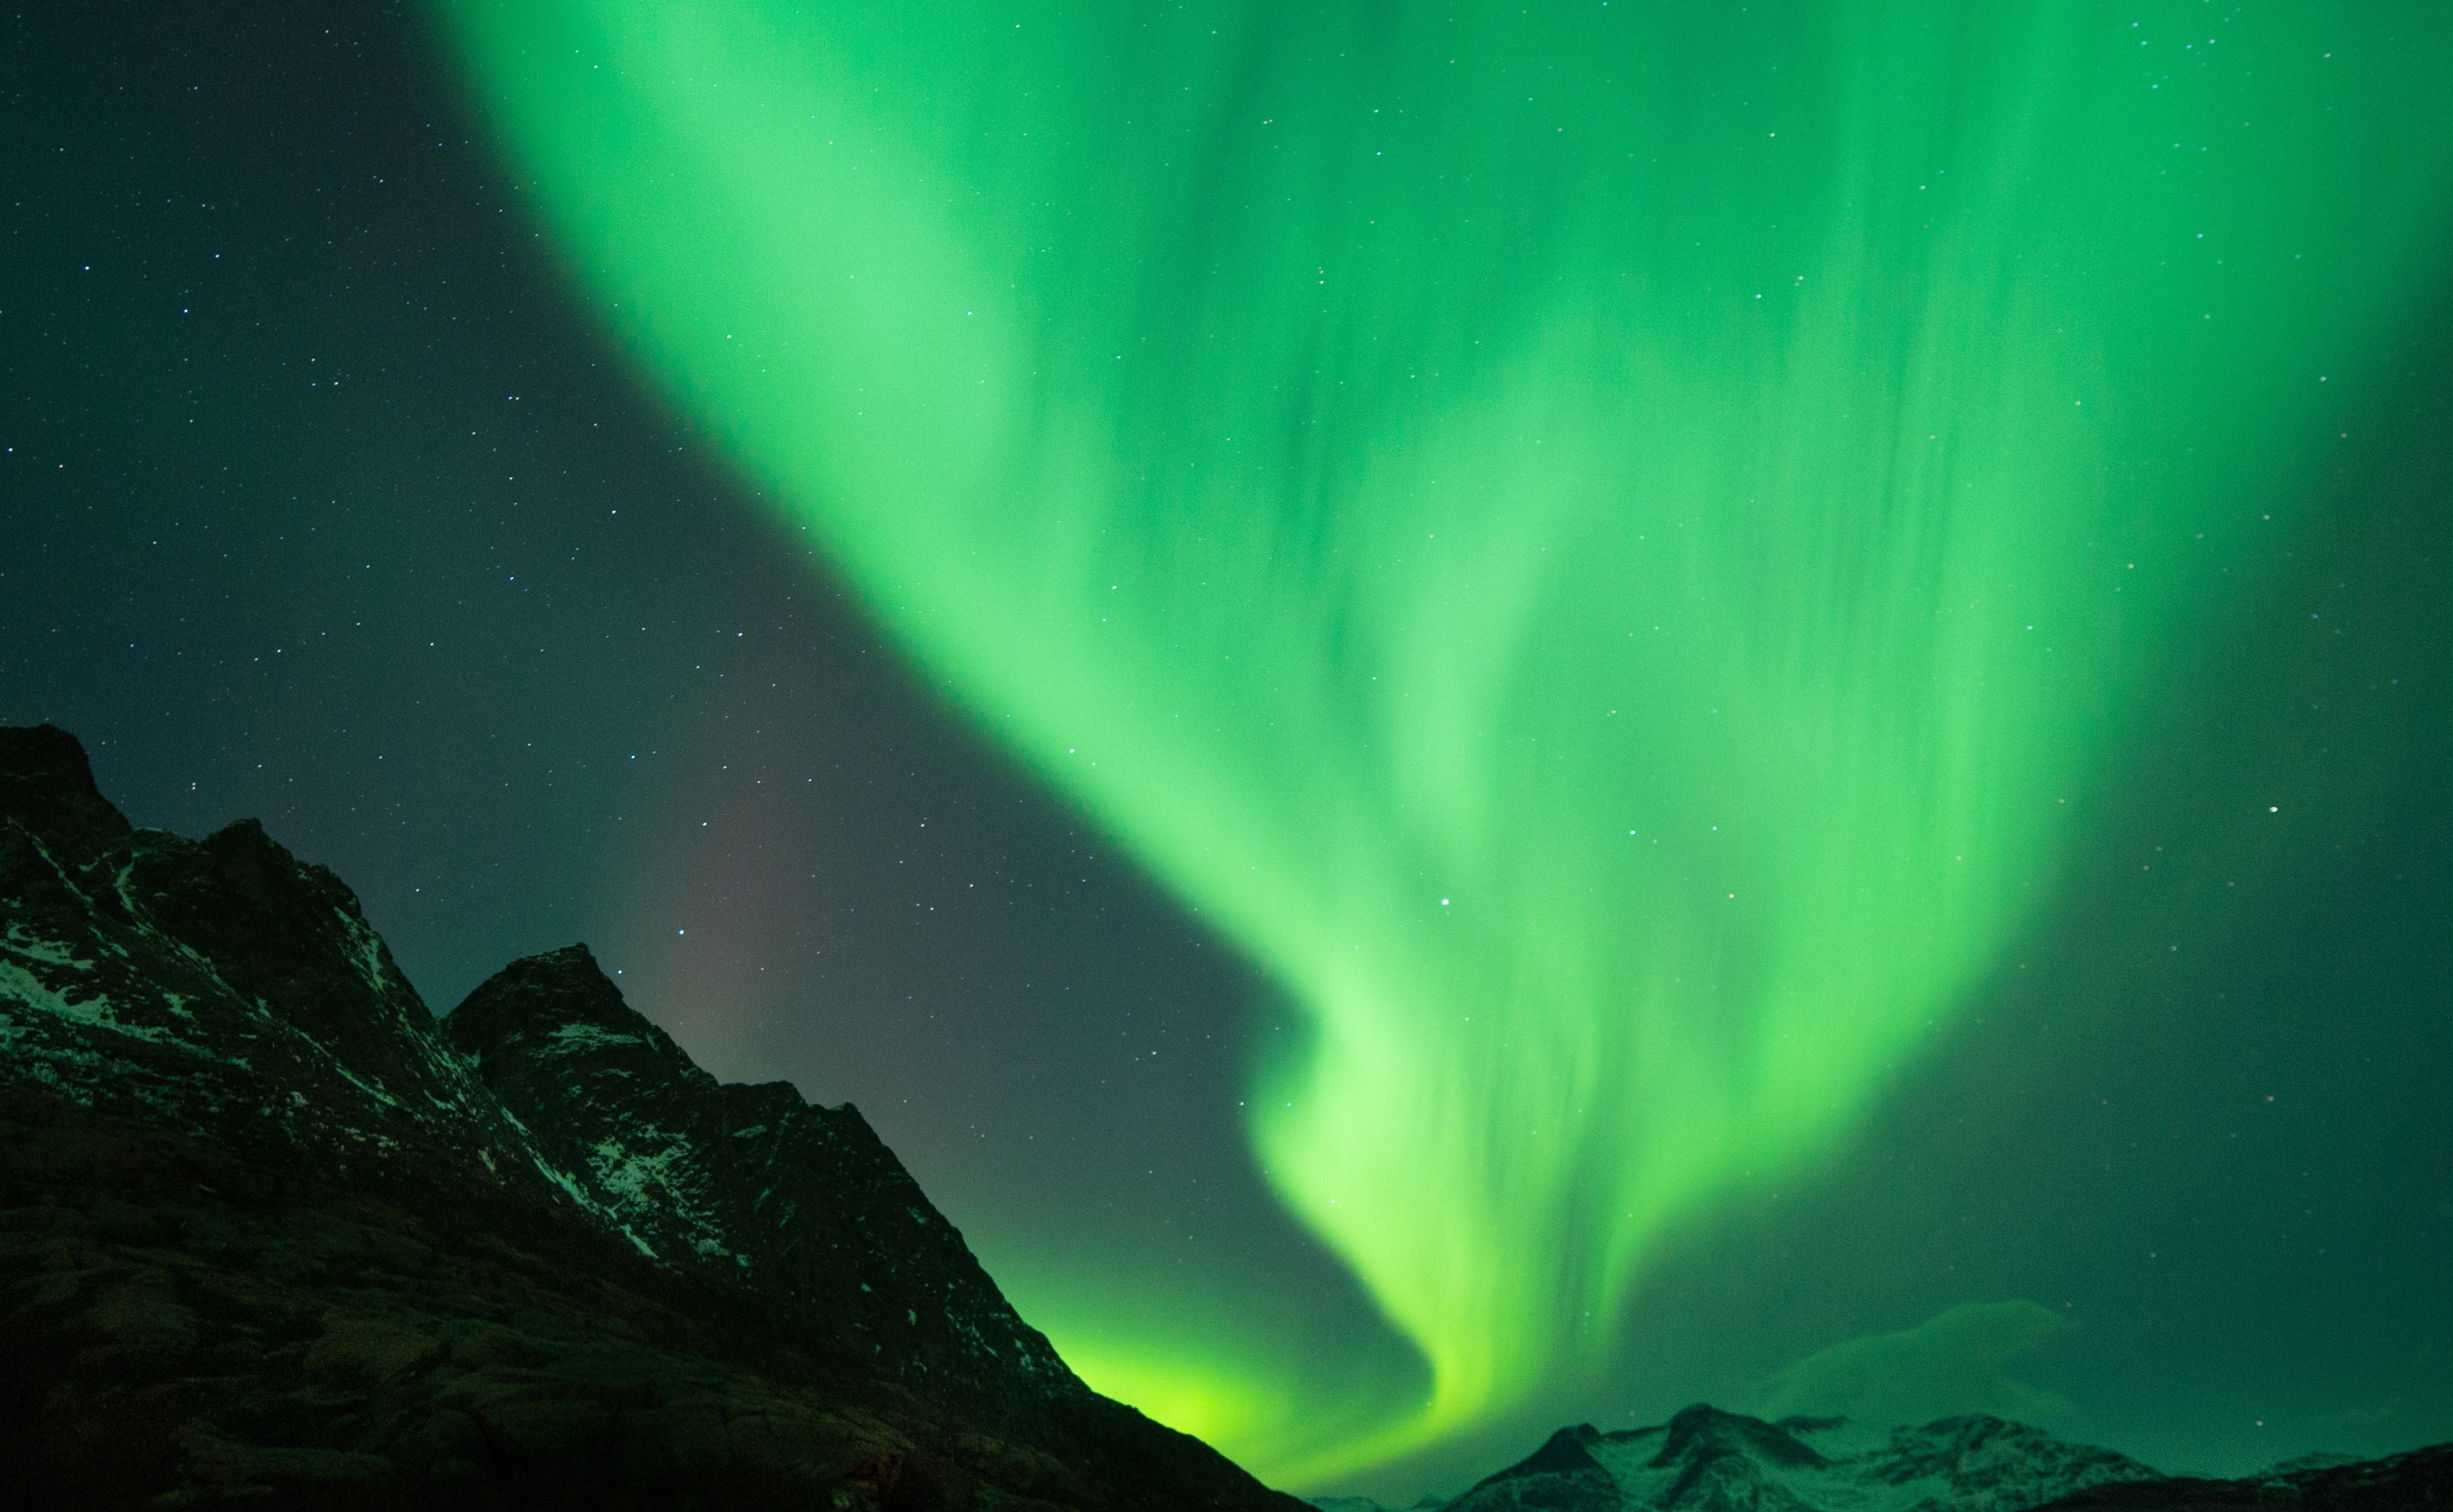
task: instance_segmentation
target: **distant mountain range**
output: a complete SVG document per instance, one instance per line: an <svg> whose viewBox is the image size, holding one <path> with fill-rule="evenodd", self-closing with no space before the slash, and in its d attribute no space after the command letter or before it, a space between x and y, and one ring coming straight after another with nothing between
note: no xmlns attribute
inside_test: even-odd
<svg viewBox="0 0 2453 1512"><path fill-rule="evenodd" d="M198 842L132 826L99 794L74 738L46 726L0 730L0 1464L20 1506L175 1506L224 1501L329 1507L1243 1508L1301 1512L1205 1445L1089 1391L1022 1319L855 1108L811 1106L788 1084L720 1085L624 999L581 945L511 964L441 1021L429 1014L339 878L297 861L249 820Z"/></svg>
<svg viewBox="0 0 2453 1512"><path fill-rule="evenodd" d="M1428 1498L1410 1512L2406 1512L2453 1507L2453 1444L2368 1462L2321 1455L2235 1482L2168 1476L2112 1451L2061 1441L2034 1427L1988 1417L1949 1418L1920 1426L1872 1430L1836 1418L1789 1418L1774 1422L1697 1404L1658 1426L1605 1433L1586 1423L1558 1431L1534 1453L1444 1503ZM1319 1498L1311 1503L1322 1512L1387 1512L1364 1498Z"/></svg>

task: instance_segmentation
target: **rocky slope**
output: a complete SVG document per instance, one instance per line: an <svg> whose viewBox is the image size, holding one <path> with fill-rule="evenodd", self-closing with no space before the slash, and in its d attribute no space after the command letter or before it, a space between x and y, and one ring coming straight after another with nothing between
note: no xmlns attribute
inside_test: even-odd
<svg viewBox="0 0 2453 1512"><path fill-rule="evenodd" d="M197 843L159 830L135 830L94 788L83 751L68 734L48 727L0 731L0 1040L9 1081L54 1087L83 1105L273 1159L309 1151L330 1176L343 1179L408 1166L437 1182L546 1193L556 1178L524 1132L431 1028L431 1016L363 917L353 895L327 869L300 865L249 820Z"/></svg>
<svg viewBox="0 0 2453 1512"><path fill-rule="evenodd" d="M967 1248L854 1108L810 1106L789 1084L719 1085L655 1025L628 1006L583 945L517 962L483 985L440 1024L444 1035L573 1186L578 1200L615 1225L646 1257L699 1269L710 1282L759 1302L795 1332L920 1390L950 1393L1005 1415L1050 1395L1080 1396L1084 1389L1045 1338L1017 1316Z"/></svg>
<svg viewBox="0 0 2453 1512"><path fill-rule="evenodd" d="M2060 1441L2034 1427L1986 1417L1950 1418L1917 1427L1869 1431L1838 1419L1789 1418L1775 1423L1698 1404L1656 1427L1604 1433L1587 1424L1560 1430L1530 1457L1483 1481L1446 1505L1446 1512L2074 1512L2081 1508L2133 1509L2137 1512L2373 1512L2453 1506L2453 1444L2373 1462L2286 1467L2241 1482L2169 1477L2111 1451Z"/></svg>
<svg viewBox="0 0 2453 1512"><path fill-rule="evenodd" d="M625 1003L581 946L513 964L444 1021L433 1020L338 878L293 859L250 821L199 842L132 826L99 795L74 739L46 727L0 730L0 1448L16 1489L49 1506L178 1505L232 1499L331 1506L1293 1507L1208 1449L1088 1391L1018 1315L854 1109L810 1107L788 1085L721 1086Z"/></svg>

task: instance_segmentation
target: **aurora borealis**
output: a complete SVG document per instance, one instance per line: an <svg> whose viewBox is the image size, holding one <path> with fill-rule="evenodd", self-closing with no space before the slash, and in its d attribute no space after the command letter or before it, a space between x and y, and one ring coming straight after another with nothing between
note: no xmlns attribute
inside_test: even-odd
<svg viewBox="0 0 2453 1512"><path fill-rule="evenodd" d="M444 675L396 648L331 675L422 693L436 715L366 712L397 748L456 740L454 798L534 832L662 823L658 840L539 841L600 952L685 996L678 1036L875 1111L884 1085L1066 1062L1064 1014L1012 992L974 1072L913 1067L905 1041L848 1054L775 996L735 1010L689 995L679 942L717 930L754 969L857 942L778 880L829 872L854 843L731 784L735 766L814 786L790 691L670 716L622 700L715 666L775 688L854 651L639 653L650 601L681 621L842 582L896 649L920 707L987 743L912 780L935 826L1004 760L1164 894L1131 905L1249 964L1200 982L1205 1063L1131 1124L1275 1198L1302 1232L1153 1220L1100 1226L1101 1186L878 1120L1019 1303L1089 1380L1293 1486L1350 1484L1497 1433L1665 1390L1729 1392L1852 1338L1890 1338L1970 1303L2071 1308L2077 1264L1954 1259L1913 1285L1867 1280L2015 1184L2052 1194L2031 1222L2066 1236L2170 1204L2170 1175L2040 1174L2086 1111L2068 1098L2011 1166L1906 1111L2093 1084L2152 1015L2086 996L2188 963L2317 898L2318 815L2394 833L2441 871L2443 687L2422 636L2441 578L2375 566L2369 659L2303 675L2298 600L2323 562L2430 560L2445 478L2391 468L2433 422L2447 238L2453 113L2431 90L2453 29L2443 8L1828 5L1006 10L444 1L425 24L514 188L502 239L570 314L511 382L471 358L463 388L535 409L517 466L464 461L440 350L513 351L520 335L362 338L413 379L343 429L282 400L226 414L228 456L275 481L229 508L273 561L311 524L369 546L285 577L316 627L472 626L492 657ZM2331 999L2336 1023L2424 1025L2395 1100L2341 1084L2314 1106L2411 1106L2445 1053L2440 950ZM552 481L610 444L574 394L648 408L717 484L687 511L612 468ZM2414 1193L2371 1225L2405 1236L2404 1290L2445 1213L2442 1118L2363 1144ZM1732 1309L1859 1291L1877 1316L1682 1333L1714 1274ZM2205 702L2331 679L2349 725L2323 743ZM2276 1082L2212 1071L2240 981L2203 981L2175 1083ZM559 747L552 781L489 798L494 734ZM683 811L776 835L774 863L696 851ZM2243 1259L2186 1295L2298 1296L2310 1281ZM482 607L480 556L502 592L545 573L569 609ZM2157 905L2111 889L2160 883L2167 842L2212 889ZM392 780L294 764L335 813ZM342 587L390 553L452 589ZM1852 1192L1853 1217L1797 1229L1772 1204ZM2398 1296L2425 1346L2446 1348L2445 1299ZM168 457L189 412L163 399L134 421ZM976 923L968 961L1056 948ZM2316 1124L2276 1144L2273 1172L2321 1169ZM667 509L656 548L580 535ZM134 484L87 508L183 520ZM563 511L518 563L510 507ZM1050 1118L1098 1144L1123 1125L1087 1104ZM1904 1150L1962 1183L1877 1181ZM696 776L579 775L647 754ZM931 966L875 960L845 968L869 988ZM582 672L515 671L530 638ZM903 909L914 905L883 877L841 897ZM441 502L488 499L484 546ZM21 613L11 666L50 654ZM1805 1238L1823 1269L1768 1274ZM410 301L458 285L401 271Z"/></svg>
<svg viewBox="0 0 2453 1512"><path fill-rule="evenodd" d="M455 7L449 12L570 259L646 365L846 562L874 608L1008 743L1284 984L1309 1032L1251 1082L1250 1134L1274 1188L1346 1262L1430 1366L1425 1404L1292 1461L1297 1480L1353 1469L1511 1405L1543 1378L1590 1370L1649 1240L1719 1190L1796 1165L1845 1126L1998 954L2054 875L2072 814L2134 733L2133 690L2215 593L2205 564L2288 532L2258 485L2320 454L2330 370L2359 371L2443 213L2448 111L2419 112L2423 75L2383 81L2414 108L2328 129L2327 25L2262 16L2206 36L2187 6L2122 25L2088 8L1595 8L1545 14L1123 10L1014 22L998 7L908 11L640 5ZM1111 1366L1167 1400L1178 1358Z"/></svg>

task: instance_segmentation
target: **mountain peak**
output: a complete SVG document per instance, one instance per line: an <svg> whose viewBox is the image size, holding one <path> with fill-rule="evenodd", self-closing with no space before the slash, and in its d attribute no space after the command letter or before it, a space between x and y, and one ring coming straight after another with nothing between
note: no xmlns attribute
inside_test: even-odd
<svg viewBox="0 0 2453 1512"><path fill-rule="evenodd" d="M1776 1422L1699 1403L1654 1426L1598 1434L1588 1423L1559 1431L1529 1458L1489 1478L1448 1505L1452 1512L1625 1512L1675 1508L1687 1512L1872 1512L1881 1507L1923 1512L2021 1512L2104 1483L2159 1479L2152 1469L2106 1450L2060 1442L2035 1428L1988 1418L1947 1418L1919 1427L1886 1430L1850 1424L1844 1419L1793 1417Z"/></svg>
<svg viewBox="0 0 2453 1512"><path fill-rule="evenodd" d="M515 960L481 985L438 1025L447 1041L483 1067L517 1047L529 1055L583 1056L594 1070L626 1075L636 1069L623 1063L645 1059L685 1081L714 1083L662 1028L629 1006L619 988L601 968L586 943Z"/></svg>
<svg viewBox="0 0 2453 1512"><path fill-rule="evenodd" d="M1826 1462L1822 1455L1796 1438L1785 1424L1774 1424L1754 1417L1724 1411L1699 1403L1676 1412L1665 1426L1665 1441L1651 1465L1662 1468L1734 1453L1747 1454L1776 1464L1791 1466L1818 1465Z"/></svg>
<svg viewBox="0 0 2453 1512"><path fill-rule="evenodd" d="M1491 1508L1614 1506L1617 1495L1615 1480L1591 1452L1605 1438L1591 1423L1584 1423L1557 1430L1533 1455L1485 1479L1451 1504L1461 1507Z"/></svg>
<svg viewBox="0 0 2453 1512"><path fill-rule="evenodd" d="M1535 1454L1510 1469L1512 1473L1573 1473L1601 1468L1588 1452L1588 1446L1599 1442L1601 1435L1591 1423L1582 1423L1557 1430Z"/></svg>
<svg viewBox="0 0 2453 1512"><path fill-rule="evenodd" d="M0 826L13 820L67 865L86 864L131 832L132 826L97 789L85 748L72 734L46 723L40 726L0 727Z"/></svg>
<svg viewBox="0 0 2453 1512"><path fill-rule="evenodd" d="M995 1412L1087 1393L1045 1339L1016 1315L965 1244L855 1109L810 1105L791 1084L720 1084L662 1030L629 1005L584 944L517 960L484 983L438 1025L443 1036L537 1142L573 1198L602 1217L640 1253L728 1288L748 1288L808 1336L900 1380L927 1382Z"/></svg>

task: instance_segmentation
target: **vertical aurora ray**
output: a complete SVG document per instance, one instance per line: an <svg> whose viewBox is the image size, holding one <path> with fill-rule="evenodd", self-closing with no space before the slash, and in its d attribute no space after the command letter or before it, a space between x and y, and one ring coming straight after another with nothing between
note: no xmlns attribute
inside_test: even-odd
<svg viewBox="0 0 2453 1512"><path fill-rule="evenodd" d="M2320 464L2329 413L2445 229L2449 115L2423 70L2449 37L2443 7L2297 8L2217 18L2204 4L1612 6L1479 17L1470 8L1101 7L1050 16L1001 9L457 0L440 10L576 274L656 382L717 430L967 709L1276 976L1310 1021L1304 1049L1256 1074L1249 1131L1268 1179L1429 1362L1428 1396L1379 1413L1236 1412L1221 1399L1333 1388L1205 1375L1197 1348L1052 1332L1130 1399L1172 1402L1266 1476L1303 1482L1386 1459L1595 1364L1647 1241L1719 1189L1801 1163L1845 1129L2036 906L2174 644L2214 601L2219 566L2287 540L2292 480Z"/></svg>

